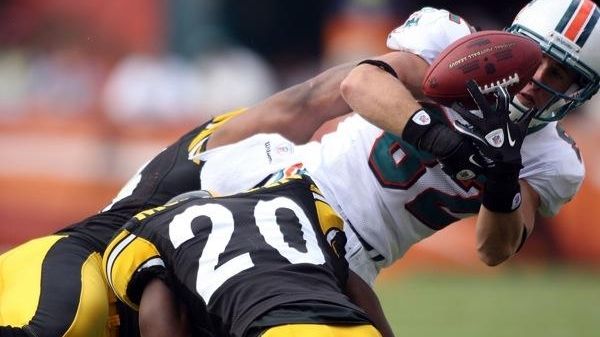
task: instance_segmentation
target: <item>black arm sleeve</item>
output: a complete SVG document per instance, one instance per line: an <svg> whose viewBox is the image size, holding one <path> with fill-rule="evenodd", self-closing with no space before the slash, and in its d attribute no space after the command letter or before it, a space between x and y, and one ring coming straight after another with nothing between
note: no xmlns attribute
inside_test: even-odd
<svg viewBox="0 0 600 337"><path fill-rule="evenodd" d="M396 78L398 78L398 76L394 69L387 63L382 61L378 60L367 59L362 61L357 64L357 66L363 64L369 64L377 67L381 69L390 74Z"/></svg>

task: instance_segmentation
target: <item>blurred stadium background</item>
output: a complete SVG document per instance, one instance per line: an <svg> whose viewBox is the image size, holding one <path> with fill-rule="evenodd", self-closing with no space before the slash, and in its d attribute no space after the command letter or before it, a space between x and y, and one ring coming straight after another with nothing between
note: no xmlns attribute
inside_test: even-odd
<svg viewBox="0 0 600 337"><path fill-rule="evenodd" d="M470 1L314 0L297 1L263 0L250 1L220 0L44 0L2 0L0 10L0 252L33 237L46 234L102 209L135 169L182 133L210 116L240 106L251 105L279 89L306 79L328 66L385 52L385 36L411 13L425 5L447 8L483 29L499 29L507 25L526 1L475 2ZM413 248L403 260L384 272L377 287L398 336L600 336L600 208L600 151L595 151L600 139L600 102L598 98L563 121L566 128L577 141L586 161L587 177L578 196L554 219L539 219L535 233L519 256L499 268L485 268L475 256L472 220L453 225Z"/></svg>

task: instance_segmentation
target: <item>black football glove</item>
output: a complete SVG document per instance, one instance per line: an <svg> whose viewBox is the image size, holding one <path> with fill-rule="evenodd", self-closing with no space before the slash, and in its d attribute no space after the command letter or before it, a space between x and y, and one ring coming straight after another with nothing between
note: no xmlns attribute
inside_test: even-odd
<svg viewBox="0 0 600 337"><path fill-rule="evenodd" d="M480 116L476 115L459 104L455 104L453 108L465 121L457 120L455 123L456 129L473 139L473 144L478 150L484 161L486 181L482 198L482 204L491 211L506 213L514 211L520 206L521 200L519 181L519 173L522 166L521 154L520 152L532 114L526 114L516 121L512 121L509 116L510 96L505 88L497 87L494 92L495 102L491 104L479 89L476 81L470 80L467 84L467 89L480 111Z"/></svg>
<svg viewBox="0 0 600 337"><path fill-rule="evenodd" d="M443 170L446 174L460 180L471 180L483 172L483 161L479 155L479 151L472 144L471 139L436 119L432 118L431 114L440 113L444 112L435 111L442 108L438 106L427 102L421 102L422 109L417 110L408 121L403 131L402 138L417 149L423 151L430 153L440 161Z"/></svg>
<svg viewBox="0 0 600 337"><path fill-rule="evenodd" d="M456 104L452 107L466 122L457 119L455 123L457 130L471 137L482 155L486 160L486 166L490 168L497 166L513 166L517 169L521 169L521 156L520 151L532 114L525 115L517 121L512 121L509 117L510 96L505 88L497 87L494 92L495 102L490 104L474 80L470 80L467 84L467 90L479 108L481 116L475 114L466 109L460 104Z"/></svg>
<svg viewBox="0 0 600 337"><path fill-rule="evenodd" d="M462 181L473 179L484 173L485 161L480 155L478 149L473 145L471 141L464 136L457 133L462 139L455 148L452 153L448 154L446 157L437 159L441 165L442 170L448 175Z"/></svg>

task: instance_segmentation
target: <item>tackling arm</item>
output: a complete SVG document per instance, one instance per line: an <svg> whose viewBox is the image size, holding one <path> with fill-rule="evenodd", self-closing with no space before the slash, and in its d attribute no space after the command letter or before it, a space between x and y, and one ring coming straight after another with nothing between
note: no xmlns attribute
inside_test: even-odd
<svg viewBox="0 0 600 337"><path fill-rule="evenodd" d="M355 64L348 63L334 67L302 83L275 94L249 109L244 113L237 116L215 131L208 141L207 149L229 144L239 141L257 133L279 133L296 143L306 143L319 127L327 120L350 113L350 108L339 94L339 85Z"/></svg>
<svg viewBox="0 0 600 337"><path fill-rule="evenodd" d="M149 281L143 291L139 308L139 319L140 333L142 337L186 337L190 336L186 314L184 309L180 306L171 290L160 278L155 278Z"/></svg>
<svg viewBox="0 0 600 337"><path fill-rule="evenodd" d="M346 287L346 293L353 302L364 310L372 321L375 327L379 330L383 337L393 337L394 335L392 330L386 318L377 296L371 287L358 276L357 274L350 270L348 276Z"/></svg>

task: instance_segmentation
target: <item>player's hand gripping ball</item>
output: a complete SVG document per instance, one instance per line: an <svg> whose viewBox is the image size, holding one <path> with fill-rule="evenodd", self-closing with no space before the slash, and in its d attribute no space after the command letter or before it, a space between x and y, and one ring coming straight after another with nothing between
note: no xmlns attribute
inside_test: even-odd
<svg viewBox="0 0 600 337"><path fill-rule="evenodd" d="M466 88L466 84L469 80L473 80L477 83L484 94L493 93L496 86L504 86L512 96L525 86L534 74L541 62L542 54L539 45L528 38L503 31L496 31L489 30L474 33L466 36L449 45L433 62L428 69L422 84L423 93L438 103L449 107L454 103L460 103L469 109L478 109Z"/></svg>

